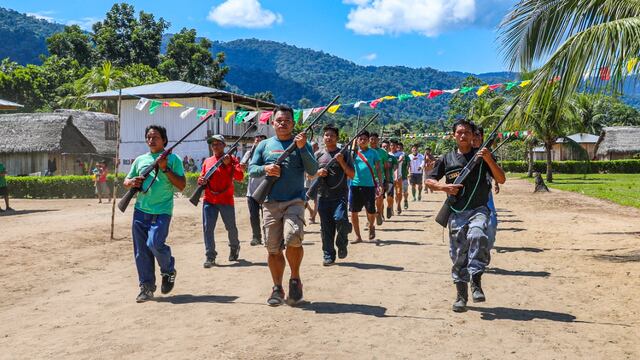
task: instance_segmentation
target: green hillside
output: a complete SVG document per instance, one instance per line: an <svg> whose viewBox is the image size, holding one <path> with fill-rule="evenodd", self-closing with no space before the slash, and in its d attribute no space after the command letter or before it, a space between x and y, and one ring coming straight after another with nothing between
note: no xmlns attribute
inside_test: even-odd
<svg viewBox="0 0 640 360"><path fill-rule="evenodd" d="M46 38L64 29L64 25L52 23L45 20L39 19L8 9L0 7L0 59L8 57L21 64L40 64L41 62L39 58L40 54L47 54L46 43Z"/></svg>

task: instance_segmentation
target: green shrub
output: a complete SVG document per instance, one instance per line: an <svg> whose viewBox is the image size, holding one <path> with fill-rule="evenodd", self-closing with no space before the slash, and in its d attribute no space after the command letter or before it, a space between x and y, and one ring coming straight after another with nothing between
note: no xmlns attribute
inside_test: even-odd
<svg viewBox="0 0 640 360"><path fill-rule="evenodd" d="M92 176L81 176L72 175L68 176L49 176L45 177L35 176L18 177L6 176L10 197L15 198L35 198L40 199L59 198L63 199L72 198L95 198L95 192L94 182ZM192 194L197 185L198 173L186 173L187 183L185 188L182 193L188 197ZM247 189L247 179L245 175L245 179L241 182L235 182L235 196L245 196ZM126 192L122 185L124 174L118 174L118 189L117 196L120 197ZM115 175L110 174L107 178L107 184L112 193Z"/></svg>
<svg viewBox="0 0 640 360"><path fill-rule="evenodd" d="M597 173L640 173L640 160L630 159L625 160L601 161L556 161L552 162L552 171L557 173L574 174ZM528 168L528 164L524 161L503 161L499 163L506 172L527 172ZM546 172L546 161L534 161L534 171L544 173Z"/></svg>

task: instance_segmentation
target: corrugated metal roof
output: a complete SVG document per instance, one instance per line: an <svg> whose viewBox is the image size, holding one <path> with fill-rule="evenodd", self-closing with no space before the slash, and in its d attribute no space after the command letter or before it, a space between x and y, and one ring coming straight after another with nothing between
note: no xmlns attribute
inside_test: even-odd
<svg viewBox="0 0 640 360"><path fill-rule="evenodd" d="M23 107L23 105L19 104L9 101L1 99L0 100L0 108L7 109L11 109L16 108Z"/></svg>
<svg viewBox="0 0 640 360"><path fill-rule="evenodd" d="M577 133L572 135L566 136L570 139L580 144L585 143L591 143L595 144L598 140L599 136L594 135L586 133ZM564 139L557 139L557 143L563 143Z"/></svg>
<svg viewBox="0 0 640 360"><path fill-rule="evenodd" d="M226 101L231 101L231 96L239 104L253 107L270 109L276 106L276 104L246 96L210 87L203 86L182 81L168 81L166 82L156 83L122 89L122 99L129 99L141 97L156 99L169 98L204 97L209 97ZM117 99L119 95L119 90L111 90L109 91L95 93L87 95L87 98L93 100L110 100Z"/></svg>

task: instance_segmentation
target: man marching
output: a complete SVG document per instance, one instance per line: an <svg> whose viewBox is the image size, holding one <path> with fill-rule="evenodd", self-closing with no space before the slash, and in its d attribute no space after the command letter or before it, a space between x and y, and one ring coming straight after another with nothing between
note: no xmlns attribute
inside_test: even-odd
<svg viewBox="0 0 640 360"><path fill-rule="evenodd" d="M254 199L251 196L261 181L264 180L264 176L260 177L249 177L246 196L249 213L252 232L252 239L250 244L252 246L262 245L261 215L262 206ZM254 153L250 151L243 156L241 163L244 164L249 164ZM266 135L257 135L254 139L254 146L257 146L262 141L266 139Z"/></svg>
<svg viewBox="0 0 640 360"><path fill-rule="evenodd" d="M349 151L344 157L337 146L339 131L337 127L326 125L323 130L323 139L326 149L315 153L320 167L325 167L334 157L337 163L328 168L321 168L316 172L319 178L318 195L318 211L320 218L321 235L323 247L323 265L328 266L335 263L336 255L334 244L338 247L338 258L342 259L347 256L348 235L352 229L348 219L347 199L348 195L347 179L352 179L354 175L353 161Z"/></svg>
<svg viewBox="0 0 640 360"><path fill-rule="evenodd" d="M385 189L387 202L386 215L387 219L389 219L393 216L394 198L395 189L394 184L395 183L394 176L395 171L398 165L397 158L392 154L391 149L391 141L384 139L381 146L383 150L387 152L387 163L384 168L385 174L386 183L387 185Z"/></svg>
<svg viewBox="0 0 640 360"><path fill-rule="evenodd" d="M499 183L505 183L505 173L496 162L489 150L485 148L476 150L472 146L474 135L475 125L463 119L455 122L452 129L457 144L457 148L438 159L426 182L426 186L436 191L443 191L450 195L457 195L456 201L451 208L452 212L448 220L450 243L450 256L453 263L452 270L452 275L457 291L457 296L452 308L455 312L465 312L468 299L467 283L471 280L472 297L474 302L485 302L485 296L481 287L481 277L490 260L490 251L487 232L490 214L487 207L488 195L491 189L486 176L491 176ZM470 173L462 184L452 184L464 166L475 156L480 157L484 160ZM437 182L444 176L447 183Z"/></svg>
<svg viewBox="0 0 640 360"><path fill-rule="evenodd" d="M382 177L377 179L379 184L383 187L384 191L380 192L376 197L376 207L377 211L376 218L376 225L382 225L384 217L384 203L385 193L387 189L387 183L388 179L386 177L387 170L389 166L388 158L389 156L387 151L379 147L379 135L373 131L370 135L370 148L374 150L378 153L379 161L379 165L381 168L382 173Z"/></svg>
<svg viewBox="0 0 640 360"><path fill-rule="evenodd" d="M424 159L423 155L418 153L418 149L417 145L413 145L411 150L412 152L409 156L410 180L411 190L414 203L416 200L416 186L418 187L417 200L421 201L422 190L423 184L423 177Z"/></svg>
<svg viewBox="0 0 640 360"><path fill-rule="evenodd" d="M238 261L240 247L235 219L234 196L234 187L233 180L242 182L244 175L244 168L235 156L223 154L226 144L223 135L213 135L206 141L210 144L213 155L204 161L198 181L198 185L206 185L203 204L203 229L206 260L203 265L205 269L213 266L217 255L214 234L218 216L220 215L227 231L230 250L229 261ZM209 181L205 181L205 174L222 158L222 165L213 174Z"/></svg>
<svg viewBox="0 0 640 360"><path fill-rule="evenodd" d="M151 166L163 152L168 140L165 127L150 124L145 130L146 143L149 148L149 152L136 158L133 163L129 172L123 183L125 188L137 187L141 189L137 196L132 226L135 259L141 292L136 298L136 302L143 302L153 298L153 294L156 289L155 280L155 267L154 258L158 262L162 276L161 292L166 295L173 289L176 277L175 260L172 256L170 247L165 244L173 211L173 200L174 192L183 190L186 184L182 162L178 156L172 153L166 158L159 161L158 166L146 180L140 175L147 167Z"/></svg>
<svg viewBox="0 0 640 360"><path fill-rule="evenodd" d="M292 133L294 125L292 108L280 105L274 111L273 125L276 135L259 143L256 148L249 167L249 174L253 177L259 177L264 175L279 177L263 205L264 211L265 244L268 252L268 264L274 285L267 303L272 306L281 305L284 301L285 294L282 284L285 267L285 257L282 250L286 248L286 256L291 272L287 302L290 306L297 304L303 299L303 289L300 277L300 267L304 252L302 246L304 231L304 202L306 194L304 192L304 174L316 175L318 164L307 141L306 133L300 133L294 137ZM273 164L277 159L294 141L297 148L281 166Z"/></svg>

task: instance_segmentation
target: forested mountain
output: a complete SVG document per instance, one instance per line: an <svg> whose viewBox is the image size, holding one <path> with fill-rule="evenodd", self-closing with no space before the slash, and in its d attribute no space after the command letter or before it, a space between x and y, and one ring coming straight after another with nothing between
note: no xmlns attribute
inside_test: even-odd
<svg viewBox="0 0 640 360"><path fill-rule="evenodd" d="M0 7L0 59L8 57L17 62L23 64L33 63L37 64L41 63L38 55L47 53L46 44L46 38L64 29L64 25L52 23L11 10Z"/></svg>

